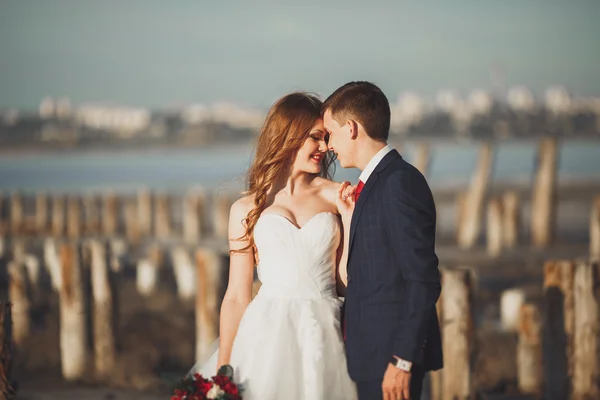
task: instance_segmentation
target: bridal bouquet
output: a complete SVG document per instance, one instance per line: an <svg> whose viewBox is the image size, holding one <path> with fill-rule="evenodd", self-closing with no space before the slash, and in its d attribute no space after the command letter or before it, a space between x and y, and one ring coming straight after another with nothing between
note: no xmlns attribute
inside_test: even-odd
<svg viewBox="0 0 600 400"><path fill-rule="evenodd" d="M210 379L205 379L201 374L195 374L191 377L186 377L175 387L171 400L206 400L210 399L219 400L242 400L241 394L241 388L232 381L233 371L232 366L226 365L219 369L218 373Z"/></svg>

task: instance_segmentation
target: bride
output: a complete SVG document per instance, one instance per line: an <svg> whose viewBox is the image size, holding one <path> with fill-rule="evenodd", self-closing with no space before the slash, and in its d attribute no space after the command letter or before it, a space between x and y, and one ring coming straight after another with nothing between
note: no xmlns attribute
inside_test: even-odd
<svg viewBox="0 0 600 400"><path fill-rule="evenodd" d="M340 302L337 295L343 294L346 283L347 236L353 205L349 183L339 184L329 180L329 170L333 160L327 149L327 137L321 117L321 101L309 94L293 93L278 100L270 109L258 140L255 158L249 172L249 189L246 196L235 202L231 208L229 225L230 267L228 287L221 306L219 349L204 363L198 362L190 372L213 376L221 365L230 364L234 369L234 381L243 385L243 400L295 399L350 400L357 398L355 386L348 375L340 324ZM261 286L255 298L251 299L255 260Z"/></svg>

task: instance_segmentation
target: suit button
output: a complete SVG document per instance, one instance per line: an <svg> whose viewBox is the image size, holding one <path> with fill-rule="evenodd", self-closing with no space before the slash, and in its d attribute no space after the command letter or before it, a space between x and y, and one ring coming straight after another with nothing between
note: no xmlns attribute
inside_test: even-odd
<svg viewBox="0 0 600 400"><path fill-rule="evenodd" d="M350 282L352 279L353 278L349 275L348 274L347 279L348 283L350 283Z"/></svg>

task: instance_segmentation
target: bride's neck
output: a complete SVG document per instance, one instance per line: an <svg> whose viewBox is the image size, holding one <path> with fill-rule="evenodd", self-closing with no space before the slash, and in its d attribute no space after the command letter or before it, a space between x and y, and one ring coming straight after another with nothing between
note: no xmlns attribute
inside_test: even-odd
<svg viewBox="0 0 600 400"><path fill-rule="evenodd" d="M273 187L273 192L277 193L282 191L289 195L291 195L298 191L301 191L309 188L313 179L315 178L314 174L310 174L303 171L290 171L283 174L277 179L275 181Z"/></svg>

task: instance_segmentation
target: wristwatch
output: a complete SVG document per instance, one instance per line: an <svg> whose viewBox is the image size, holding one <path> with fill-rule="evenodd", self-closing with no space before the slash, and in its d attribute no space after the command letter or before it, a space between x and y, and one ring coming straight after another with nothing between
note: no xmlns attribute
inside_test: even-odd
<svg viewBox="0 0 600 400"><path fill-rule="evenodd" d="M393 356L390 361L391 364L395 367L406 372L410 372L412 367L412 362L401 359L397 357Z"/></svg>

